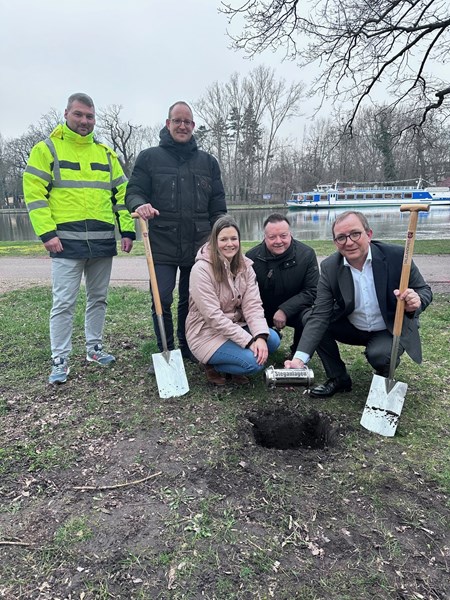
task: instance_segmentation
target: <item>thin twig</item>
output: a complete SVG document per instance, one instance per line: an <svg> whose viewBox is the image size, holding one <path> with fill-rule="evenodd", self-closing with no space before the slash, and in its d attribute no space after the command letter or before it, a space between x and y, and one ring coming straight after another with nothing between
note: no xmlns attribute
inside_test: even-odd
<svg viewBox="0 0 450 600"><path fill-rule="evenodd" d="M259 550L263 552L268 552L268 550L264 549L255 543L251 541L253 540L247 539L247 542L254 546L255 547Z"/></svg>
<svg viewBox="0 0 450 600"><path fill-rule="evenodd" d="M25 546L30 546L34 545L32 543L22 542L10 541L4 540L0 540L0 546L2 545L6 545Z"/></svg>
<svg viewBox="0 0 450 600"><path fill-rule="evenodd" d="M138 480L127 482L114 485L104 486L75 486L73 489L83 491L102 491L115 489L135 485L140 484L161 474L161 471L154 474L148 476L144 478Z"/></svg>

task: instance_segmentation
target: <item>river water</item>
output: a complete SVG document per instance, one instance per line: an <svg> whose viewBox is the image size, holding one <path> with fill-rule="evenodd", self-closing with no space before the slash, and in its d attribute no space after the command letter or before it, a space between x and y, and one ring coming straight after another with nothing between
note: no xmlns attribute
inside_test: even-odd
<svg viewBox="0 0 450 600"><path fill-rule="evenodd" d="M292 210L281 207L277 209L230 209L230 213L235 219L240 227L242 240L251 241L260 240L262 236L263 223L267 216L276 211L287 216L291 220L293 234L295 238L306 241L331 239L331 225L337 214L341 213L343 209ZM384 240L403 240L408 227L409 213L400 213L399 208L386 208L382 209L368 208L364 211L374 232L374 238ZM450 239L450 207L432 207L429 213L419 212L417 232L417 239ZM9 211L0 211L0 241L30 241L37 240L30 223L28 214Z"/></svg>

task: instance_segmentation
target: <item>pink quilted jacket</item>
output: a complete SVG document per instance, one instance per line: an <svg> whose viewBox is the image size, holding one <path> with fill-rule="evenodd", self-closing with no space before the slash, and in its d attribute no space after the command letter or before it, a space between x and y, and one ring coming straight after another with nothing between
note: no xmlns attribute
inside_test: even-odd
<svg viewBox="0 0 450 600"><path fill-rule="evenodd" d="M266 334L270 331L266 322L252 261L244 256L245 265L243 270L239 271L235 277L230 273L228 261L224 260L228 276L226 281L222 283L215 281L210 258L210 250L208 242L199 249L190 276L190 287L189 312L186 322L186 336L190 350L201 363L206 363L215 351L228 340L232 340L241 347L245 348L252 338L258 334ZM251 334L242 328L247 325Z"/></svg>

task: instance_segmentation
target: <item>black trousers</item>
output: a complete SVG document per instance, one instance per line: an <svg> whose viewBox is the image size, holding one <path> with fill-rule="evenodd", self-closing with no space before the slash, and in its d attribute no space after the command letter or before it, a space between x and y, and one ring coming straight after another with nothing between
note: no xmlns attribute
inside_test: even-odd
<svg viewBox="0 0 450 600"><path fill-rule="evenodd" d="M369 332L360 330L353 326L347 318L343 318L331 324L316 351L322 362L328 379L329 378L341 377L347 373L346 365L341 358L337 342L350 345L365 346L364 355L369 363L377 373L385 377L389 375L389 370L393 336L387 329L375 332ZM396 367L400 363L400 357L404 351L403 347L400 343L398 354Z"/></svg>
<svg viewBox="0 0 450 600"><path fill-rule="evenodd" d="M175 347L174 332L172 313L173 294L176 284L177 272L179 268L178 296L177 321L177 336L180 349L181 348L187 347L185 332L185 323L189 308L189 280L191 267L179 267L175 265L171 265L155 264L155 269L163 314L163 320L167 341L168 349L172 351ZM155 310L154 302L152 302L152 314L155 333L159 350L163 350L160 332L157 318Z"/></svg>

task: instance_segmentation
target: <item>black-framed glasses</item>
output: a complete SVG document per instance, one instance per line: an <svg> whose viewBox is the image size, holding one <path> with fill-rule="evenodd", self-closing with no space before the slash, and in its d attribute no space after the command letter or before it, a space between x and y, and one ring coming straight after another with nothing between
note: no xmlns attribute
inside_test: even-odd
<svg viewBox="0 0 450 600"><path fill-rule="evenodd" d="M174 125L179 126L183 123L186 127L190 127L194 125L194 121L187 119L171 118L170 120Z"/></svg>
<svg viewBox="0 0 450 600"><path fill-rule="evenodd" d="M345 245L348 239L349 239L354 242L356 242L360 239L363 232L361 231L355 231L347 235L343 234L338 235L334 238L334 242L341 246Z"/></svg>

